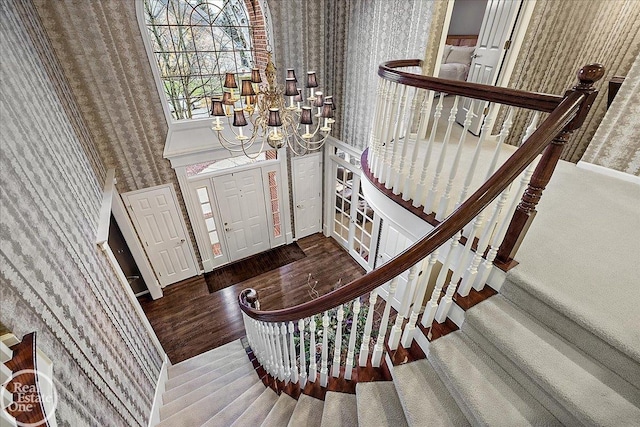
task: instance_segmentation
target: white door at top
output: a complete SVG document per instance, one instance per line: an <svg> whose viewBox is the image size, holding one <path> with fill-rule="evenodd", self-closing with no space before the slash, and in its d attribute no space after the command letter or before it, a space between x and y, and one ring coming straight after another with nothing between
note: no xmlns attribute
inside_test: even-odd
<svg viewBox="0 0 640 427"><path fill-rule="evenodd" d="M266 211L261 170L257 168L215 177L213 181L224 232L228 247L230 260L237 260L271 249Z"/></svg>
<svg viewBox="0 0 640 427"><path fill-rule="evenodd" d="M292 163L294 202L295 237L298 239L321 231L322 204L321 191L321 182L320 153L319 153L292 158Z"/></svg>
<svg viewBox="0 0 640 427"><path fill-rule="evenodd" d="M167 285L197 275L197 268L182 214L178 207L176 195L171 186L163 185L123 194L123 199L134 221L135 227L142 241L161 286Z"/></svg>
<svg viewBox="0 0 640 427"><path fill-rule="evenodd" d="M376 265L376 267L386 263L414 243L413 239L408 237L397 227L389 221L383 221ZM392 306L397 310L401 309L402 302L406 292L414 293L412 289L408 289L408 272L404 272L399 278L397 284L396 291L391 301ZM383 289L388 292L389 288L389 284L384 284Z"/></svg>
<svg viewBox="0 0 640 427"><path fill-rule="evenodd" d="M489 85L493 85L497 82L498 73L508 46L507 41L511 37L521 5L522 0L488 0L475 51L470 68L467 81ZM484 118L483 111L488 103L475 100L473 112L476 116L472 120L469 130L478 136ZM470 99L465 99L458 111L456 119L458 123L463 124L471 103Z"/></svg>

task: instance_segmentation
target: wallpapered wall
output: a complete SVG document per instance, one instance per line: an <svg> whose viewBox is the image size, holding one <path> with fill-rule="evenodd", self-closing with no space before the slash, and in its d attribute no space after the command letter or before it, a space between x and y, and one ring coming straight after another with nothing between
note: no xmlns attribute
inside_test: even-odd
<svg viewBox="0 0 640 427"><path fill-rule="evenodd" d="M104 1L68 0L63 1L33 0L44 28L63 70L79 109L88 126L97 151L106 169L115 168L118 190L122 193L172 182L176 191L193 245L197 247L176 176L168 161L162 157L168 128L136 17L134 1L108 0Z"/></svg>
<svg viewBox="0 0 640 427"><path fill-rule="evenodd" d="M583 155L606 111L606 90L608 80L615 75L626 75L640 50L640 0L574 1L538 0L513 72L509 87L532 91L562 94L577 83L576 72L581 66L598 61L606 66L606 75L596 86L601 93L594 103L584 125L576 131L566 146L562 158L576 163ZM516 114L511 135L520 135L527 125L525 114ZM502 124L498 120L496 130Z"/></svg>
<svg viewBox="0 0 640 427"><path fill-rule="evenodd" d="M590 163L638 176L640 176L640 128L637 121L640 116L640 56L638 56L608 111L605 115L600 126L596 132L591 143L581 160Z"/></svg>
<svg viewBox="0 0 640 427"><path fill-rule="evenodd" d="M36 330L39 347L53 359L55 384L59 395L56 417L60 426L111 425L131 426L146 425L162 360L120 284L106 257L95 244L102 184L93 169L85 149L68 117L26 28L34 23L22 21L16 9L29 7L29 3L13 0L0 2L0 50L3 54L1 103L0 186L1 205L0 226L0 321L18 336Z"/></svg>

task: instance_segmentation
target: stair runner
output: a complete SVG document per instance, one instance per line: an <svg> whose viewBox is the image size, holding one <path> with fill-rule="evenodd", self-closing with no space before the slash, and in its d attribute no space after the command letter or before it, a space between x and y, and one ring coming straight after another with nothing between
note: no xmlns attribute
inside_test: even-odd
<svg viewBox="0 0 640 427"><path fill-rule="evenodd" d="M348 426L448 426L485 425L489 426L558 425L640 426L640 388L615 373L616 359L608 367L606 358L590 355L565 338L557 323L547 326L520 307L533 307L537 304L520 292L514 303L500 293L468 310L462 329L435 340L430 345L427 358L391 368L393 381L358 383L355 395L328 391L324 401L303 394L297 400L284 393L278 395L264 385L251 364L239 340L170 367L161 409L161 426L274 426L314 426L325 427ZM506 283L505 295L516 294L508 289L517 285ZM596 350L608 344L604 342L592 344ZM551 319L563 315L556 311ZM567 326L573 332L578 325ZM631 368L640 369L638 361Z"/></svg>

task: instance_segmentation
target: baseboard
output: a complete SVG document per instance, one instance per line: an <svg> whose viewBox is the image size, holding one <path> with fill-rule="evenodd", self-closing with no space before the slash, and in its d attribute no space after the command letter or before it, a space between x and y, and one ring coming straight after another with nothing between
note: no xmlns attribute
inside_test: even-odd
<svg viewBox="0 0 640 427"><path fill-rule="evenodd" d="M160 408L163 404L162 400L162 396L165 390L165 385L168 378L168 368L170 364L169 359L165 352L161 370L159 376L155 391L153 403L150 414L149 418L148 427L154 427L160 423Z"/></svg>
<svg viewBox="0 0 640 427"><path fill-rule="evenodd" d="M640 185L640 177L627 173L602 166L586 162L580 161L577 163L577 167L583 169L587 170L607 176L618 179L624 181L634 183Z"/></svg>

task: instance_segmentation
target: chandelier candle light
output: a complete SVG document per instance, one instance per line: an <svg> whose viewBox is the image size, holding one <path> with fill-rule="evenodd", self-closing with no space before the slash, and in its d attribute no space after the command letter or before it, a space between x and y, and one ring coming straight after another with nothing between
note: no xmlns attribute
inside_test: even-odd
<svg viewBox="0 0 640 427"><path fill-rule="evenodd" d="M299 155L322 148L331 130L331 126L334 122L334 107L332 95L324 97L321 91L315 90L319 87L314 70L307 72L306 87L309 95L305 101L303 91L298 87L294 69L287 70L284 88L276 83L276 70L269 53L265 72L267 84L262 84L260 69L254 68L250 75L238 75L241 84L239 88L234 73L226 73L222 97L213 97L211 114L214 118L211 129L215 132L220 143L224 148L232 152L243 152L246 157L255 158L263 151L265 140L271 148L279 149L286 143L293 152ZM225 117L235 138L229 139L223 134L222 117ZM257 140L261 144L260 148L255 155L248 154L250 149ZM246 135L243 128L251 124L251 132Z"/></svg>

